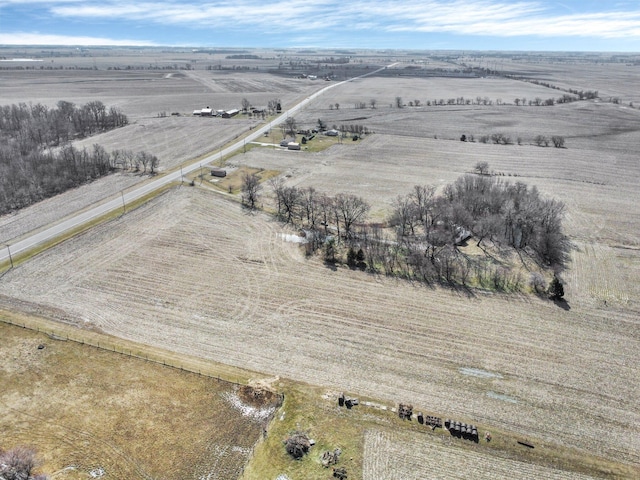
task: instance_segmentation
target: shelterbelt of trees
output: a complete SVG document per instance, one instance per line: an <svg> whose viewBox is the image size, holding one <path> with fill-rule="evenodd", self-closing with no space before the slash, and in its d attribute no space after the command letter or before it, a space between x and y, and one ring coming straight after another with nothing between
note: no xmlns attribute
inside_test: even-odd
<svg viewBox="0 0 640 480"><path fill-rule="evenodd" d="M56 108L49 108L41 104L21 104L0 107L0 215L25 207L31 204L93 180L111 172L120 158L135 155L110 154L102 147L96 144L90 149L77 149L71 144L72 140L82 138L127 125L128 118L116 107L106 107L101 101L91 101L81 107L66 101L59 101ZM140 151L145 161L145 170L148 163L153 170L158 164L157 158ZM130 165L138 166L140 162L132 161Z"/></svg>
<svg viewBox="0 0 640 480"><path fill-rule="evenodd" d="M367 225L368 204L362 198L347 194L327 195L310 188L286 187L281 179L271 180L276 202L277 216L286 223L292 224L310 233L307 248L311 251L324 247L325 261L342 263L344 254L349 266L430 283L435 282L464 286L475 286L500 290L518 291L529 286L538 290L540 281L534 282L540 275L527 279L521 276L521 262L537 264L541 270L558 273L568 264L571 244L562 227L565 207L561 201L543 197L536 188L520 182L512 184L496 177L480 174L465 174L448 186L438 195L434 186L416 185L412 192L397 197L390 215L383 224ZM460 246L473 241L485 255L467 254Z"/></svg>

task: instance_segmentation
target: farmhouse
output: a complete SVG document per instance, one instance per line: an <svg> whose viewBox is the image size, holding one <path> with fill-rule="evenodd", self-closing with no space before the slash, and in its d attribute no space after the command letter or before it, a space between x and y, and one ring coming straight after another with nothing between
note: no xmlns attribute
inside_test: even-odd
<svg viewBox="0 0 640 480"><path fill-rule="evenodd" d="M213 110L208 106L201 109L194 110L193 113L194 116L213 116Z"/></svg>

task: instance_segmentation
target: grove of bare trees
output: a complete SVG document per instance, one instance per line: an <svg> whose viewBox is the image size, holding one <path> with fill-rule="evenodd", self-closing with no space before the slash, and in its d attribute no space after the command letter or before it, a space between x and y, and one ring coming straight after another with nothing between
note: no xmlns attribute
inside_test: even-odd
<svg viewBox="0 0 640 480"><path fill-rule="evenodd" d="M558 200L545 198L536 189L520 182L513 184L492 176L467 174L446 186L439 196L434 186L416 185L410 193L398 196L392 206L392 214L383 224L367 225L368 203L358 196L341 193L331 196L317 191L312 187L301 188L287 185L279 178L270 180L279 220L308 231L308 253L322 248L327 262L345 261L350 266L430 283L437 282L453 285L486 287L498 290L520 290L526 282L520 277L518 260L538 265L541 271L561 271L568 261L571 243L561 228L565 205ZM484 255L468 255L459 246L472 239ZM488 165L482 165L481 171L488 170Z"/></svg>
<svg viewBox="0 0 640 480"><path fill-rule="evenodd" d="M108 109L99 101L90 102L79 108L72 103L60 100L55 108L50 109L40 104L32 105L21 104L0 107L0 215L19 209L105 175L118 168L154 173L159 165L158 157L145 152L134 153L126 150L116 150L110 154L102 146L95 144L90 148L77 149L71 144L72 140L122 126L128 123L127 117L114 107Z"/></svg>

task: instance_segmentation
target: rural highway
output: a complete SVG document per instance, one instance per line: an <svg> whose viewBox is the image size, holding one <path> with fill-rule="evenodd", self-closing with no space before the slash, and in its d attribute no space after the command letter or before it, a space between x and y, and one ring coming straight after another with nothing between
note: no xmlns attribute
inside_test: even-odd
<svg viewBox="0 0 640 480"><path fill-rule="evenodd" d="M219 151L198 162L193 163L161 175L154 179L127 192L123 192L108 201L83 210L51 226L46 227L11 244L6 242L0 249L0 262L4 261L21 254L25 253L43 243L52 240L101 216L116 210L122 210L124 206L173 182L180 181L183 176L199 169L204 165L228 155L261 136L275 126L285 121L289 116L293 116L313 100L331 89L346 83L372 75L396 65L395 63L357 77L331 84L307 97L270 122L258 128L230 146Z"/></svg>

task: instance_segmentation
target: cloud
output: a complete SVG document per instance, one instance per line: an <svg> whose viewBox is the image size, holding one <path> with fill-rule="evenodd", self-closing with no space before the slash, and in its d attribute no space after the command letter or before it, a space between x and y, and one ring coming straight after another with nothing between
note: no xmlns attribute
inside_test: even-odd
<svg viewBox="0 0 640 480"><path fill-rule="evenodd" d="M439 32L463 34L502 36L526 35L549 36L587 36L620 37L640 35L640 11L605 11L601 13L562 15L552 13L543 1L521 1L515 2L480 0L446 2L442 1L383 1L377 0L346 2L331 0L315 3L302 0L267 2L248 0L195 3L175 1L165 1L133 3L116 0L101 2L85 2L81 4L59 0L48 7L54 16L149 21L172 25L191 25L201 27L251 27L262 29L284 28L295 31L322 29L363 29L392 31Z"/></svg>
<svg viewBox="0 0 640 480"><path fill-rule="evenodd" d="M0 45L70 45L93 46L156 46L153 42L137 40L117 39L101 38L97 37L73 36L16 32L8 34L4 33L0 33Z"/></svg>
<svg viewBox="0 0 640 480"><path fill-rule="evenodd" d="M136 2L120 0L0 0L0 7L29 3L46 9L51 17L65 20L70 19L131 22L140 25L146 23L201 29L246 31L253 35L287 34L310 35L332 33L334 37L348 38L350 31L370 32L373 36L383 33L442 33L497 37L531 36L544 37L640 38L640 9L633 3L611 4L599 1L599 12L587 11L578 4L569 9L554 2L535 0L455 0L451 1L439 0L357 0L346 2L339 0L325 0L321 2L311 2L307 0L232 0L196 2L192 0L155 0Z"/></svg>

